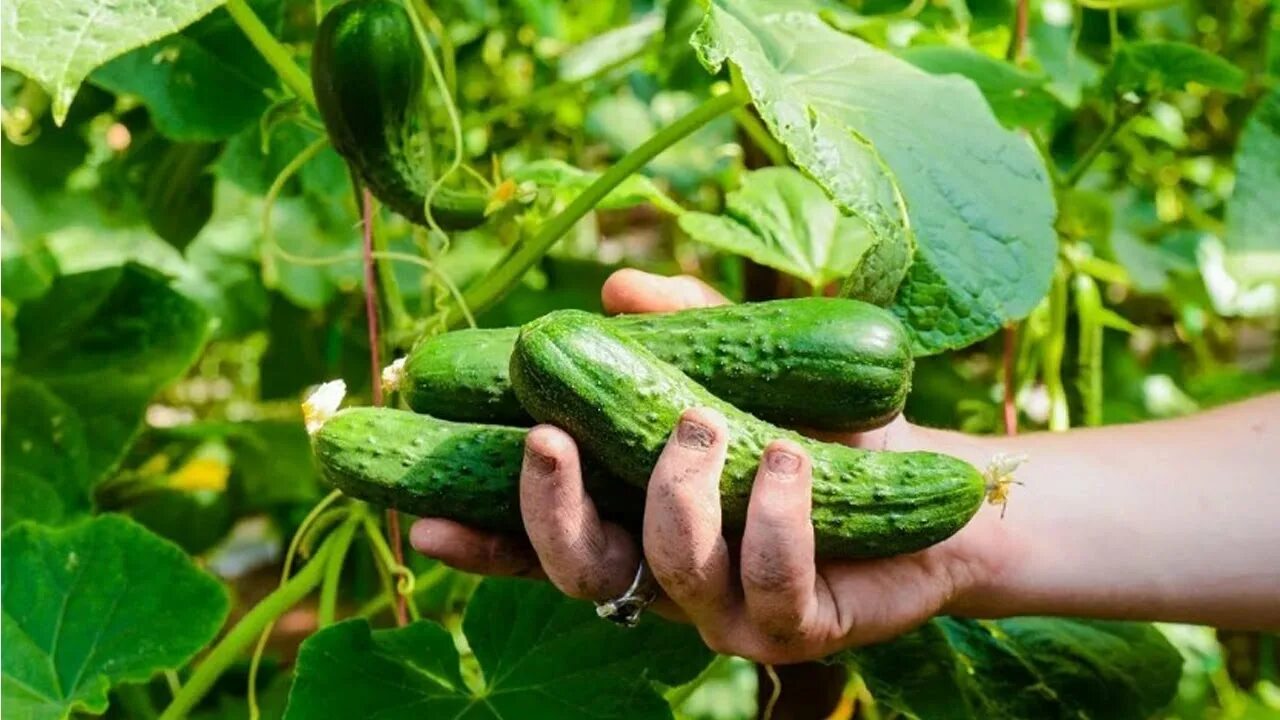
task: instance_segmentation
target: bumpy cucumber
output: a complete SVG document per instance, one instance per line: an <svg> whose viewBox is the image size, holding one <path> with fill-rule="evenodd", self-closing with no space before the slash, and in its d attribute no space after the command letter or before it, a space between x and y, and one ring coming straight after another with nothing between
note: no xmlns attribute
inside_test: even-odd
<svg viewBox="0 0 1280 720"><path fill-rule="evenodd" d="M525 429L449 422L410 412L386 408L359 407L344 409L325 421L311 438L323 479L349 496L415 515L447 518L481 529L505 532L524 532L519 505L518 478L522 461ZM583 467L584 480L602 515L630 525L638 518L645 498L637 489L624 485L589 463Z"/></svg>
<svg viewBox="0 0 1280 720"><path fill-rule="evenodd" d="M661 359L675 365L720 398L773 423L832 430L857 430L878 425L901 410L909 389L913 361L908 337L898 320L884 309L852 299L806 298L690 310L664 314L618 316L604 321L613 329L634 338ZM413 410L455 420L525 424L531 420L511 390L507 366L519 328L461 330L426 338L409 353L398 384Z"/></svg>
<svg viewBox="0 0 1280 720"><path fill-rule="evenodd" d="M537 420L554 424L571 433L581 448L626 482L642 488L682 411L695 406L711 407L725 416L729 429L727 458L720 485L725 532L741 533L760 454L770 441L783 437L801 444L811 456L813 471L813 520L817 552L824 557L856 558L894 555L921 549L953 535L975 514L985 494L985 480L972 466L956 458L928 452L878 452L813 441L755 418L708 392L673 366L662 361L635 340L611 330L597 316L577 311L556 311L522 328L511 361L511 380L521 403Z"/></svg>
<svg viewBox="0 0 1280 720"><path fill-rule="evenodd" d="M425 77L424 59L411 20L398 0L345 0L329 11L318 28L312 55L312 79L317 105L335 150L344 157L371 192L390 208L417 224L425 224L425 197L435 180L424 160L424 146L430 142L423 96ZM432 196L432 218L445 230L465 229L484 223L486 199L482 193L468 194L440 186Z"/></svg>

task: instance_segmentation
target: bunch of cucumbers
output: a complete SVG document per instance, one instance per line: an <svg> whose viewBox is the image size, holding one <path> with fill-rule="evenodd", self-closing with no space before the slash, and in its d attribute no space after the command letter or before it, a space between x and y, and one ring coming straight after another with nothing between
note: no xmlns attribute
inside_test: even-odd
<svg viewBox="0 0 1280 720"><path fill-rule="evenodd" d="M519 328L462 330L423 339L389 378L412 411L363 407L337 411L313 432L313 446L326 480L349 495L416 515L449 518L482 529L522 533L518 483L526 427L535 421L555 424L575 438L583 454L586 486L604 517L632 526L643 515L644 485L681 413L692 406L710 407L725 416L729 430L727 458L720 485L725 535L741 533L760 454L771 440L794 439L810 454L813 468L813 520L817 553L824 558L869 558L913 552L952 536L974 516L986 493L985 478L967 462L937 453L872 451L812 440L773 424L823 430L859 430L879 425L901 411L910 385L912 361L908 337L896 318L884 309L852 299L805 298L646 315L605 318L575 310L555 311Z"/></svg>

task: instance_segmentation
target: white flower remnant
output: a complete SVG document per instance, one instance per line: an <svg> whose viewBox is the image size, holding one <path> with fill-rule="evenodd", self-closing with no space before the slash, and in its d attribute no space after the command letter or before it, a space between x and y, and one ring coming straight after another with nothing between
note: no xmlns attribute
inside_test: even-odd
<svg viewBox="0 0 1280 720"><path fill-rule="evenodd" d="M397 391L400 387L404 374L404 369L406 358L403 357L396 360L381 371L381 380L384 392L390 392Z"/></svg>
<svg viewBox="0 0 1280 720"><path fill-rule="evenodd" d="M993 505L997 504L1001 505L1001 519L1007 509L1009 494L1012 485L1024 484L1014 479L1013 473L1022 464L1027 461L1028 455L1020 453L1016 454L997 453L991 460L984 475L987 481L988 503Z"/></svg>
<svg viewBox="0 0 1280 720"><path fill-rule="evenodd" d="M302 404L305 427L309 435L313 434L336 413L346 393L346 386L343 380L335 380L323 384L316 389Z"/></svg>

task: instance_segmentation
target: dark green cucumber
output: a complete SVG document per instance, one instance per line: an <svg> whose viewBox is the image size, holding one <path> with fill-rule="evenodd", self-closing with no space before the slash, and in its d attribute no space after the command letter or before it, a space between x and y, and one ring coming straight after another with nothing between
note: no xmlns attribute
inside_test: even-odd
<svg viewBox="0 0 1280 720"><path fill-rule="evenodd" d="M312 81L320 114L335 150L349 163L364 184L382 202L414 223L425 224L425 197L435 180L424 160L424 147L431 141L424 104L425 61L410 18L399 0L346 0L328 11L318 29L312 55ZM465 229L484 223L487 200L482 193L469 194L440 186L432 196L432 218L445 230Z"/></svg>
<svg viewBox="0 0 1280 720"><path fill-rule="evenodd" d="M518 478L522 461L526 429L450 422L406 411L385 408L359 407L343 409L327 420L311 438L324 480L352 497L419 516L444 517L487 531L524 532L519 506ZM644 495L587 463L583 468L584 479L602 515L632 525L640 516Z"/></svg>
<svg viewBox="0 0 1280 720"><path fill-rule="evenodd" d="M581 449L626 482L642 488L682 411L695 406L713 408L726 418L729 430L727 458L720 485L725 533L741 533L760 454L773 439L786 438L801 444L811 456L813 472L813 520L817 553L824 557L858 558L894 555L922 549L954 534L975 514L985 495L985 480L975 468L957 458L928 452L876 452L814 441L764 422L719 399L633 339L613 331L596 316L578 311L557 311L522 327L511 361L511 380L522 405L539 421L555 424L573 435Z"/></svg>
<svg viewBox="0 0 1280 720"><path fill-rule="evenodd" d="M806 298L688 310L675 313L619 316L605 320L610 327L635 339L660 358L675 365L720 398L773 423L829 430L858 430L878 425L900 412L909 390L912 367L910 340L895 316L881 308L851 299ZM422 340L408 355L398 385L413 410L435 416L464 421L528 424L530 419L511 390L507 365L519 328L454 331Z"/></svg>

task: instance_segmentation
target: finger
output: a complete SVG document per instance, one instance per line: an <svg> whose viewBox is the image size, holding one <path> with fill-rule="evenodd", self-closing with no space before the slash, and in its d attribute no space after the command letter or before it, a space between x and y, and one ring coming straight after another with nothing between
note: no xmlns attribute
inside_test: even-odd
<svg viewBox="0 0 1280 720"><path fill-rule="evenodd" d="M410 543L415 550L458 570L487 575L537 577L542 575L537 557L526 539L476 530L451 520L436 518L424 518L415 522L410 531Z"/></svg>
<svg viewBox="0 0 1280 720"><path fill-rule="evenodd" d="M572 597L599 601L618 596L628 588L639 565L640 556L630 536L620 527L601 521L591 500L584 489L576 445L566 433L550 425L541 425L530 431L526 438L524 459L520 482L521 509L529 539L549 579L563 592Z"/></svg>
<svg viewBox="0 0 1280 720"><path fill-rule="evenodd" d="M724 296L700 280L690 276L661 276L633 269L623 269L611 274L602 287L602 302L605 310L608 314L667 312L699 307L723 305L729 302Z"/></svg>
<svg viewBox="0 0 1280 720"><path fill-rule="evenodd" d="M648 487L643 527L644 552L655 578L671 599L705 632L728 624L735 600L731 565L725 541L721 534L721 516L718 487L725 460L728 431L724 420L717 412L696 407L683 414L653 470Z"/></svg>
<svg viewBox="0 0 1280 720"><path fill-rule="evenodd" d="M815 585L814 534L811 518L811 469L807 453L795 442L779 440L770 444L766 449L754 480L741 547L741 579L747 612L754 625L773 640L783 642L803 636L817 619L819 608Z"/></svg>

